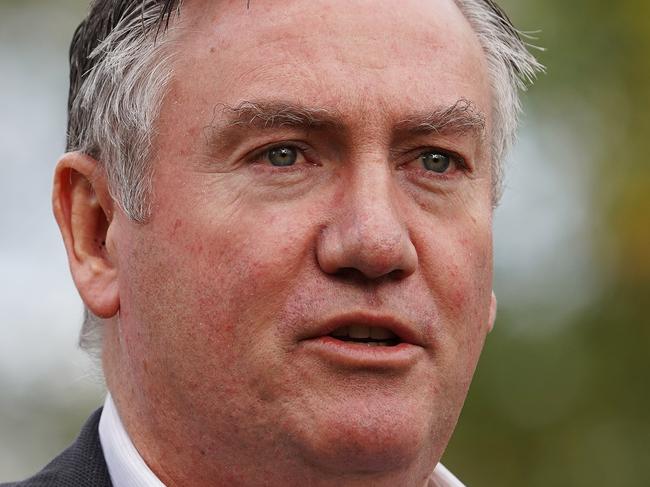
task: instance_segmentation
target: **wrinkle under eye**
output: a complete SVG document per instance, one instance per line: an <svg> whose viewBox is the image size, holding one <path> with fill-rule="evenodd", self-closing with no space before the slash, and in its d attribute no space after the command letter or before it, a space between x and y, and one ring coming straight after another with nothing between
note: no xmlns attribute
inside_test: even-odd
<svg viewBox="0 0 650 487"><path fill-rule="evenodd" d="M283 147L278 147L268 150L267 154L267 158L270 163L274 166L280 167L284 167L293 165L297 161L298 153L297 149L289 146L281 146Z"/></svg>

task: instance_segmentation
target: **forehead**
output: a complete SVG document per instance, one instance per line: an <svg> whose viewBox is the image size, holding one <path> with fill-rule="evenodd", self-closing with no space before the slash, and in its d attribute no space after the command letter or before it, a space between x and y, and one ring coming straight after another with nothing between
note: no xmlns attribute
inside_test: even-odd
<svg viewBox="0 0 650 487"><path fill-rule="evenodd" d="M460 99L469 99L482 111L489 115L489 85L483 51L469 24L452 0L403 0L399 2L376 0L251 0L249 9L246 0L213 1L189 0L184 6L178 32L180 51L174 82L181 96L198 97L206 104L223 103L235 105L246 99L270 98L328 107L345 114L353 108L370 116L374 113L398 113L414 106L451 105Z"/></svg>

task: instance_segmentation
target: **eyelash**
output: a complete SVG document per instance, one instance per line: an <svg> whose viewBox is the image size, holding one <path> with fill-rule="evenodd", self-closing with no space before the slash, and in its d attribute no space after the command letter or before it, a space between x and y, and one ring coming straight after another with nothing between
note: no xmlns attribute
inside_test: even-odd
<svg viewBox="0 0 650 487"><path fill-rule="evenodd" d="M258 165L266 171L281 172L294 172L304 169L305 162L309 165L320 165L313 161L310 153L313 152L307 145L292 141L286 141L268 145L254 152L248 159L248 163ZM431 179L442 180L450 179L457 170L467 173L472 172L464 157L456 152L435 147L427 147L412 151L408 151L416 156L409 156L409 161L398 165L398 169L402 169L409 164L422 164L420 158L424 155L430 153L438 153L450 158L450 160L453 165L453 170L442 173L438 173L419 166L417 170L423 176ZM267 159L269 153L274 150L281 148L291 148L297 150L298 156L304 159L303 164L297 163L293 165L284 167L271 165Z"/></svg>
<svg viewBox="0 0 650 487"><path fill-rule="evenodd" d="M271 166L275 170L281 170L285 171L290 170L296 170L296 166L299 166L299 164L284 167L272 166L266 159L269 153L275 149L284 148L290 148L295 149L299 156L302 156L308 163L317 164L312 162L308 156L311 151L306 145L292 141L286 141L288 142L277 143L266 146L256 151L248 158L248 162L252 164L261 164Z"/></svg>
<svg viewBox="0 0 650 487"><path fill-rule="evenodd" d="M448 179L452 177L454 173L458 170L464 173L468 173L472 170L463 156L456 152L435 147L426 147L414 151L410 151L410 154L415 154L415 156L409 155L408 157L408 161L398 166L402 169L411 164L418 164L417 170L425 177L438 180L443 179ZM421 157L427 154L433 154L440 154L449 158L453 167L449 170L443 173L438 173L434 171L425 169L422 165Z"/></svg>
<svg viewBox="0 0 650 487"><path fill-rule="evenodd" d="M453 162L457 169L464 171L468 171L469 167L464 157L457 153L453 151L443 150L445 149L439 149L435 148L435 149L428 150L421 153L420 156L428 152L436 152L446 156L450 158Z"/></svg>

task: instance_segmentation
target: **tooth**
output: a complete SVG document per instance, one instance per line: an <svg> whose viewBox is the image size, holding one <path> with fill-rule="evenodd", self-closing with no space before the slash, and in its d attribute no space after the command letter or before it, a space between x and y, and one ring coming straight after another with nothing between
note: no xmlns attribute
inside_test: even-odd
<svg viewBox="0 0 650 487"><path fill-rule="evenodd" d="M349 337L359 339L370 338L370 328L362 326L349 326Z"/></svg>
<svg viewBox="0 0 650 487"><path fill-rule="evenodd" d="M342 327L333 331L331 334L334 337L348 337L349 335L349 327Z"/></svg>
<svg viewBox="0 0 650 487"><path fill-rule="evenodd" d="M372 327L370 330L370 337L377 340L385 340L392 339L396 338L395 334L386 328Z"/></svg>

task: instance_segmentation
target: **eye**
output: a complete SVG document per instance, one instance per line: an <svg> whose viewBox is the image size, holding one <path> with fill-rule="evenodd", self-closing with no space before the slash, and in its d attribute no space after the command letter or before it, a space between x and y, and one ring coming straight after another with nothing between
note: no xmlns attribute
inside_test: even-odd
<svg viewBox="0 0 650 487"><path fill-rule="evenodd" d="M452 164L452 160L451 156L445 154L437 151L428 151L421 154L419 158L424 168L429 171L433 171L437 173L443 173L447 171Z"/></svg>
<svg viewBox="0 0 650 487"><path fill-rule="evenodd" d="M295 147L287 146L282 146L280 147L276 147L268 150L266 154L266 158L273 166L282 167L291 166L296 163L298 156L298 151Z"/></svg>

